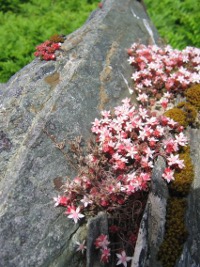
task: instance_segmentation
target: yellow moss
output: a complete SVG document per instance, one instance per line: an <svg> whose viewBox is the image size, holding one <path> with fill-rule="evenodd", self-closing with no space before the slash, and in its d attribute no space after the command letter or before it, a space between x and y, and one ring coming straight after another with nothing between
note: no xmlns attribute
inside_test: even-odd
<svg viewBox="0 0 200 267"><path fill-rule="evenodd" d="M188 102L180 102L177 106L171 109L167 110L164 114L166 116L171 118L178 123L183 126L186 127L189 125L194 125L194 124L196 120L198 111L197 111L196 107L191 104Z"/></svg>
<svg viewBox="0 0 200 267"><path fill-rule="evenodd" d="M185 127L188 125L188 124L185 112L183 110L176 107L173 108L168 110L163 114L166 116L172 119L177 122L181 125Z"/></svg>
<svg viewBox="0 0 200 267"><path fill-rule="evenodd" d="M188 124L191 125L195 123L198 112L198 111L195 106L194 106L188 102L181 102L175 107L182 109L184 111L186 118Z"/></svg>
<svg viewBox="0 0 200 267"><path fill-rule="evenodd" d="M166 230L164 240L160 247L158 254L158 260L162 261L162 266L165 267L174 267L177 260L181 254L183 247L183 245L186 239L188 234L185 225L185 208L187 204L186 198L184 198L170 197L168 201L167 207Z"/></svg>
<svg viewBox="0 0 200 267"><path fill-rule="evenodd" d="M175 194L181 196L185 196L189 193L191 184L193 182L194 176L194 170L190 155L190 150L189 146L185 147L184 147L180 153L179 156L180 159L184 160L185 167L181 170L175 172L175 176L174 174L175 179L171 184L170 182L169 187L170 193L174 195Z"/></svg>
<svg viewBox="0 0 200 267"><path fill-rule="evenodd" d="M190 147L188 146L183 148L179 155L180 159L183 159L185 165L184 169L175 172L175 180L169 184L169 197L167 205L166 223L165 227L166 231L165 234L164 239L159 249L158 256L158 260L161 261L163 267L174 267L176 263L182 252L184 242L186 241L188 234L185 224L185 213L187 205L187 201L186 197L189 192L191 184L194 178L194 171L193 166L190 155Z"/></svg>
<svg viewBox="0 0 200 267"><path fill-rule="evenodd" d="M56 34L50 37L50 39L51 42L59 43L63 43L64 41L64 37L61 35Z"/></svg>
<svg viewBox="0 0 200 267"><path fill-rule="evenodd" d="M199 110L200 110L200 84L196 84L198 85L195 85L186 90L185 95L188 102L189 102Z"/></svg>

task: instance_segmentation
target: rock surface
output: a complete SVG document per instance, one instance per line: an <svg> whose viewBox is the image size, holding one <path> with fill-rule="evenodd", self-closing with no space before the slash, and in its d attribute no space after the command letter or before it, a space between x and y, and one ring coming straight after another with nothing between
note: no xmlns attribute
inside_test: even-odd
<svg viewBox="0 0 200 267"><path fill-rule="evenodd" d="M188 238L184 246L182 254L179 261L177 263L176 267L183 267L181 266L190 267L199 267L200 265L200 223L199 225L200 219L200 129L188 129L188 134L190 139L191 155L194 166L195 178L191 188L191 191L188 197L188 205L186 217L186 222L187 228L189 233Z"/></svg>
<svg viewBox="0 0 200 267"><path fill-rule="evenodd" d="M75 244L82 229L68 221L63 213L63 209L54 208L52 198L59 194L58 189L61 183L60 178L67 175L72 177L75 172L62 154L43 130L47 129L48 133L55 136L57 141L69 140L80 134L85 138L89 136L91 123L99 114L101 110L118 104L122 98L129 96L128 88L124 78L131 84L131 75L132 69L128 64L126 50L133 42L140 41L145 44L157 42L158 36L146 13L142 4L135 0L105 0L102 8L94 12L84 26L67 37L59 57L55 62L47 62L36 59L11 78L8 83L0 87L0 225L0 267L72 267L86 267L79 253L75 252Z"/></svg>
<svg viewBox="0 0 200 267"><path fill-rule="evenodd" d="M161 263L157 261L156 255L160 245L164 237L165 227L166 202L168 197L168 190L165 183L161 179L162 174L163 162L159 159L154 169L152 178L153 180L153 187L148 199L147 205L141 222L140 229L131 267L162 267ZM189 234L181 255L177 262L175 267L200 267L200 257L199 253L200 249L200 227L199 223L200 219L200 168L200 129L188 129L187 131L190 140L189 144L191 149L191 156L194 166L195 172L195 176L188 199L188 205L186 213L186 224Z"/></svg>
<svg viewBox="0 0 200 267"><path fill-rule="evenodd" d="M167 186L165 182L162 178L162 174L164 170L165 166L165 162L163 158L159 157L155 165L152 175L152 188L150 194L149 194L147 203L141 223L137 241L135 251L134 253L131 267L145 267L149 266L158 267L162 267L156 258L159 246L160 246L164 236L165 223L166 207L168 196L168 190Z"/></svg>

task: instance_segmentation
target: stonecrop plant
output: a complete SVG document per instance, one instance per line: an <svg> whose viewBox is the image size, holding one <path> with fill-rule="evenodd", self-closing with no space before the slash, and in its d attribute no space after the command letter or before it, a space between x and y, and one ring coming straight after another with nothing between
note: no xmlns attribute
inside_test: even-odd
<svg viewBox="0 0 200 267"><path fill-rule="evenodd" d="M134 43L128 51L129 57L128 61L134 68L134 72L131 77L134 82L134 88L138 95L137 100L141 103L151 107L156 104L162 106L165 110L168 105L178 94L182 95L187 88L193 84L200 83L200 49L192 47L186 47L184 50L180 51L176 49L172 49L169 45L163 48L153 45L149 45L147 46L142 44Z"/></svg>
<svg viewBox="0 0 200 267"><path fill-rule="evenodd" d="M41 44L37 46L36 47L36 51L34 54L35 57L39 57L42 60L48 61L51 60L56 60L56 54L55 52L61 48L61 43L65 42L64 41L64 39L62 36L58 35L55 35L51 37L50 40L47 40Z"/></svg>
<svg viewBox="0 0 200 267"><path fill-rule="evenodd" d="M107 213L109 225L109 236L103 233L94 241L94 245L100 252L100 261L107 264L114 255L117 265L128 266L132 258L126 254L133 255L138 233L140 220L144 209L148 193L151 186L152 171L158 156L162 156L167 162L162 177L167 183L171 183L175 178L175 172L184 168L184 160L179 158L179 154L188 143L187 138L184 133L184 127L177 122L157 111L156 107L160 107L166 111L179 93L182 97L184 92L189 86L200 82L200 49L189 47L182 51L174 50L168 46L163 49L155 45L149 46L134 43L128 51L130 64L134 66L135 70L132 77L139 104L137 107L131 104L131 100L127 98L123 99L121 105L115 107L113 111L107 110L101 111L101 118L93 121L91 130L95 139L91 141L87 153L79 156L80 160L77 175L73 180L69 179L63 186L63 194L54 198L56 206L65 206L65 215L76 224L81 220L86 222L89 217L97 215L101 210ZM77 242L77 251L84 253L87 247L84 240L83 242ZM80 148L77 144L74 150L80 152Z"/></svg>
<svg viewBox="0 0 200 267"><path fill-rule="evenodd" d="M149 188L154 163L158 155L163 156L166 160L166 167L162 177L168 182L174 180L174 170L184 168L184 161L180 160L177 153L181 148L187 144L187 139L183 133L183 128L171 119L163 116L155 117L157 116L141 106L137 109L130 103L130 99L125 98L121 106L116 107L113 114L109 111L102 111L102 119L97 119L93 122L92 131L96 136L96 146L92 153L88 154L85 158L79 173L73 180L65 183L63 187L65 194L55 198L56 206L62 206L66 207L65 214L76 223L83 218L97 213L102 210L106 211L111 217L113 213L118 212L121 207L126 208L127 204L134 206L133 196L137 193L147 192ZM104 262L108 262L110 249L106 246L100 249L102 254L101 259ZM129 231L125 237L126 245L134 246L135 239L131 242L130 235L137 234ZM117 227L120 234L120 227L113 223L111 230L113 226Z"/></svg>

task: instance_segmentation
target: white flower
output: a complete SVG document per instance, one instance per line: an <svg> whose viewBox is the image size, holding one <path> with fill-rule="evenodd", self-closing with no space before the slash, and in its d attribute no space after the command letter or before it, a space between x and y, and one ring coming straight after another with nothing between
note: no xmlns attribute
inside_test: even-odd
<svg viewBox="0 0 200 267"><path fill-rule="evenodd" d="M116 254L118 258L118 260L117 265L122 264L123 264L124 267L127 267L127 262L131 260L133 258L131 257L126 256L126 252L124 251L122 251L121 254Z"/></svg>
<svg viewBox="0 0 200 267"><path fill-rule="evenodd" d="M88 197L84 196L84 198L80 200L83 204L85 208L86 207L88 206L88 205L93 203Z"/></svg>
<svg viewBox="0 0 200 267"><path fill-rule="evenodd" d="M85 242L85 241L84 239L82 243L81 243L77 241L76 243L78 246L77 250L75 251L79 252L78 251L82 252L82 255L86 249Z"/></svg>

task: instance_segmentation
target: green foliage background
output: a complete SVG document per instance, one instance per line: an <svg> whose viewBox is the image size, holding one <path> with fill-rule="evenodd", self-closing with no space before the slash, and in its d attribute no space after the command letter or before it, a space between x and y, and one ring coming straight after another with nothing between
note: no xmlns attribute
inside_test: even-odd
<svg viewBox="0 0 200 267"><path fill-rule="evenodd" d="M200 47L200 1L198 0L148 0L144 0L148 13L150 17L157 29L160 35L164 40L168 44L175 48L182 49L188 46Z"/></svg>
<svg viewBox="0 0 200 267"><path fill-rule="evenodd" d="M86 20L91 11L97 8L97 3L101 0L0 0L0 82L6 82L11 76L34 58L33 53L35 50L35 46L46 40L55 33L67 35L72 32L83 24ZM200 29L199 25L200 17L200 2L197 0L144 0L150 17L154 23L163 39L174 47L181 49L188 45L193 46L200 47Z"/></svg>
<svg viewBox="0 0 200 267"><path fill-rule="evenodd" d="M0 78L0 82L6 82L10 77L34 58L33 54L35 50L35 46L43 42L48 39L53 35L57 33L66 35L72 32L81 26L85 22L92 10L96 9L97 7L98 0L21 0L0 0Z"/></svg>

